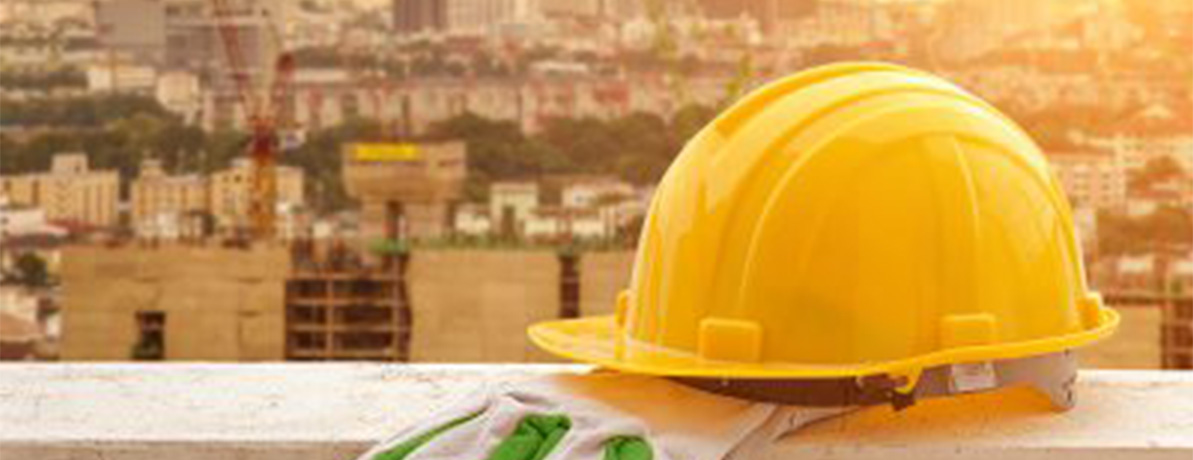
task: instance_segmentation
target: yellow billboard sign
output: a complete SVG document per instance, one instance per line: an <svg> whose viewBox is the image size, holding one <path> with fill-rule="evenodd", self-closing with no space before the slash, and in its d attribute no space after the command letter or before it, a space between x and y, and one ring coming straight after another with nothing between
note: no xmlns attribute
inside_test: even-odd
<svg viewBox="0 0 1193 460"><path fill-rule="evenodd" d="M417 145L408 143L362 143L353 145L353 154L356 161L383 161L387 162L398 161L412 161L420 159L420 153Z"/></svg>

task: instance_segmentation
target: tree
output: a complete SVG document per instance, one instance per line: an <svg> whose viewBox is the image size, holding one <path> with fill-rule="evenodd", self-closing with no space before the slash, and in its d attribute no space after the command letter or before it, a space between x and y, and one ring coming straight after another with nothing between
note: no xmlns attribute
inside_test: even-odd
<svg viewBox="0 0 1193 460"><path fill-rule="evenodd" d="M1187 250L1193 246L1193 214L1188 209L1163 205L1150 214L1134 218L1123 215L1106 212L1100 213L1098 217L1098 237L1099 253L1107 255L1137 254L1163 250Z"/></svg>
<svg viewBox="0 0 1193 460"><path fill-rule="evenodd" d="M1135 192L1140 192L1148 190L1155 185L1168 182L1174 180L1179 180L1186 179L1186 173L1175 159L1169 156L1162 156L1149 159L1143 168L1133 171L1129 177L1129 188Z"/></svg>
<svg viewBox="0 0 1193 460"><path fill-rule="evenodd" d="M344 144L382 138L382 129L380 124L374 121L358 119L350 119L343 124L325 129L315 131L309 134L305 143L296 149L282 153L279 160L281 163L294 166L303 170L305 178L306 195L311 198L311 205L314 209L325 212L336 211L344 208L351 202L342 183L340 151Z"/></svg>
<svg viewBox="0 0 1193 460"><path fill-rule="evenodd" d="M1149 241L1162 248L1180 248L1186 250L1193 246L1193 216L1188 209L1172 206L1163 206L1158 208L1152 213L1144 217L1140 223L1139 235L1143 241Z"/></svg>
<svg viewBox="0 0 1193 460"><path fill-rule="evenodd" d="M532 178L544 174L611 174L633 183L646 184L658 181L669 164L691 137L712 119L716 112L710 107L691 105L678 110L673 120L666 120L654 114L636 113L609 120L590 118L573 119L559 118L548 120L540 133L527 136L514 122L491 120L472 114L464 114L431 126L428 137L441 140L456 139L467 142L469 171L465 197L471 200L484 200L491 181Z"/></svg>
<svg viewBox="0 0 1193 460"><path fill-rule="evenodd" d="M9 69L0 69L0 78L4 83L5 89L22 89L47 91L67 87L84 88L88 85L85 73L77 67L69 66L64 66L44 71L13 71Z"/></svg>
<svg viewBox="0 0 1193 460"><path fill-rule="evenodd" d="M2 100L4 110L0 112L0 126L40 126L63 127L86 127L99 128L110 122L127 118L143 113L154 117L169 118L174 117L152 97L122 94L106 94L93 96L27 100Z"/></svg>

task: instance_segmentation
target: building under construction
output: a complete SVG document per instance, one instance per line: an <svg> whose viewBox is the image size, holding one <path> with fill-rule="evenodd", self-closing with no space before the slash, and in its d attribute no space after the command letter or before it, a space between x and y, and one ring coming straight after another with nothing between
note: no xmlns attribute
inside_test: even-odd
<svg viewBox="0 0 1193 460"><path fill-rule="evenodd" d="M342 153L342 173L345 187L349 195L361 203L361 238L367 243L384 238L422 238L438 236L450 229L455 206L461 198L467 169L465 146L463 142L444 142L440 143L360 143L344 145Z"/></svg>
<svg viewBox="0 0 1193 460"><path fill-rule="evenodd" d="M321 249L308 240L294 243L293 268L286 285L286 357L298 360L409 360L412 317L405 273L408 256L402 244L406 239L437 236L450 228L455 202L460 198L466 171L464 143L458 142L430 144L349 144L344 147L342 173L348 194L361 202L360 243L352 246L337 241Z"/></svg>
<svg viewBox="0 0 1193 460"><path fill-rule="evenodd" d="M1171 295L1164 299L1161 306L1163 313L1162 318L1161 331L1162 368L1167 369L1193 369L1193 295Z"/></svg>
<svg viewBox="0 0 1193 460"><path fill-rule="evenodd" d="M386 259L386 263L376 267L365 265L357 254L342 244L334 244L317 256L313 243L304 242L295 244L293 269L285 290L286 358L294 360L369 360L408 361L411 326L411 313L404 274L406 254L395 254Z"/></svg>

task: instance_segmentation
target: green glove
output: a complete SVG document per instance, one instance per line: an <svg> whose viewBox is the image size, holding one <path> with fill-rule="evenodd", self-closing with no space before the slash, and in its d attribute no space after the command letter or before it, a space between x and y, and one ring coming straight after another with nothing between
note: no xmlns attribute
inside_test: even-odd
<svg viewBox="0 0 1193 460"><path fill-rule="evenodd" d="M543 460L571 428L571 420L566 416L557 414L553 415L531 414L522 419L511 434L500 442L492 451L485 460ZM473 420L480 414L478 413L441 425L390 448L374 456L372 460L404 460L420 447L446 431ZM652 460L653 456L648 443L639 436L618 436L605 441L603 460Z"/></svg>
<svg viewBox="0 0 1193 460"><path fill-rule="evenodd" d="M541 377L517 384L484 388L423 424L403 430L361 456L359 460L597 460L733 460L733 456L771 443L777 436L811 421L841 412L843 410L794 408L734 399L705 393L664 379L613 373Z"/></svg>

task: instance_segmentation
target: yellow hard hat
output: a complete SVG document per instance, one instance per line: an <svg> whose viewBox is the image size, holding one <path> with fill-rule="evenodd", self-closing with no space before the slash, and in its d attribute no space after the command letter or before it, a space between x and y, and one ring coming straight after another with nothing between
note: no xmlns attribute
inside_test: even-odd
<svg viewBox="0 0 1193 460"><path fill-rule="evenodd" d="M776 81L750 94L723 113L690 140L659 185L641 236L630 287L619 295L616 315L547 322L530 327L532 342L554 354L623 371L668 376L732 379L816 379L897 376L910 385L928 368L959 363L988 362L1060 353L1111 334L1119 318L1087 287L1069 205L1038 147L1009 119L970 93L931 75L886 63L851 63L819 67Z"/></svg>

